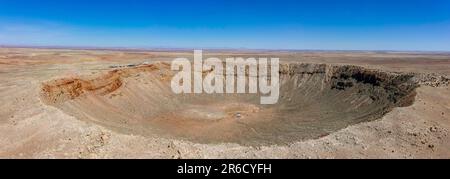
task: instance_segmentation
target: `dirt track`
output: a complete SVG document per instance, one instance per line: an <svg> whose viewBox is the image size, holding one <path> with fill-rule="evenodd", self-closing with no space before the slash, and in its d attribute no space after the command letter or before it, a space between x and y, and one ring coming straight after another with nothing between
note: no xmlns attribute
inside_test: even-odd
<svg viewBox="0 0 450 179"><path fill-rule="evenodd" d="M143 126L138 119L143 116L147 117L157 115L154 111L133 107L144 105L154 109L167 101L173 100L169 93L163 97L154 99L153 95L130 96L144 89L160 93L164 88L156 86L169 78L159 73L152 74L149 69L136 67L128 68L128 64L140 64L144 62L169 61L174 58L184 56L189 57L192 52L138 52L63 50L14 49L0 49L0 92L2 100L0 111L0 158L7 158L246 158L450 158L450 91L447 82L428 76L422 77L418 80L422 85L416 89L415 102L404 107L388 108L390 112L382 117L377 117L362 123L348 123L327 133L318 133L306 138L288 136L285 144L249 145L244 142L222 138L213 143L196 140L182 135L189 131L189 127L182 130L181 135L169 136L158 133L150 135L133 126ZM286 52L250 52L212 52L207 55L214 56L276 56L286 63L294 63L346 65L356 65L384 73L399 72L406 74L416 73L450 75L450 55L440 54L370 53L365 52L341 53L336 52L322 53L304 52L300 53ZM65 84L76 84L63 91L70 96L51 96L52 87L59 86ZM252 113L259 114L267 112L254 105L238 106L243 104L241 100L236 107ZM134 72L122 72L120 77L112 71L119 65ZM187 110L184 114L202 114L202 110ZM397 106L386 102L382 102L374 106ZM294 101L305 101L305 97L293 96ZM113 110L105 110L105 105L119 106ZM368 101L362 96L356 97L352 101ZM348 97L343 91L332 96ZM151 99L161 101L161 103L145 103ZM273 125L278 131L283 132L284 127ZM205 128L199 128L199 132L209 133ZM377 108L368 104L366 109L375 109ZM249 118L258 119L262 117L249 115ZM334 101L345 101L344 98L335 98ZM326 107L325 103L318 103L318 107ZM82 97L86 94L93 94L92 97ZM163 128L173 132L177 129ZM147 99L137 104L138 99ZM281 104L289 104L286 99ZM344 102L335 106L345 106ZM289 119L301 114L293 114ZM358 116L356 112L348 115ZM350 90L347 94L356 94ZM87 116L91 117L87 120L82 120ZM124 121L125 125L116 125ZM299 136L296 130L293 136ZM208 112L217 110L213 107ZM159 82L150 81L157 78ZM311 84L319 85L313 80ZM228 109L237 108L231 105ZM152 86L142 85L144 82ZM194 98L186 100L198 101ZM181 121L173 121L175 125ZM138 115L131 118L130 114ZM285 80L288 85L291 80ZM132 102L117 102L127 100ZM302 92L308 91L305 87ZM166 108L172 109L169 104ZM181 118L176 116L170 119Z"/></svg>

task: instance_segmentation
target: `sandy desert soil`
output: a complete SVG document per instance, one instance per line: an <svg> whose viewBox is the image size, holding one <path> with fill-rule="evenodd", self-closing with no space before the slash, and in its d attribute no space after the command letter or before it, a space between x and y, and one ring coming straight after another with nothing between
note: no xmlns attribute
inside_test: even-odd
<svg viewBox="0 0 450 179"><path fill-rule="evenodd" d="M450 158L450 94L448 77L450 73L450 54L440 53L348 52L280 52L246 51L209 51L206 56L225 57L231 56L246 57L278 57L284 62L336 65L353 65L388 73L398 73L414 76L414 80L420 85L415 90L414 103L406 105L390 105L388 113L374 120L360 122L334 130L328 134L317 137L296 140L282 144L250 145L236 141L225 143L211 143L193 140L186 140L131 131L104 122L102 116L116 120L130 119L129 124L125 125L133 129L133 119L126 115L126 111L100 110L108 103L126 106L131 103L116 103L114 99L129 98L144 86L128 81L117 81L118 77L113 74L105 78L108 83L101 81L95 84L79 82L83 92L95 91L97 95L107 95L103 101L95 97L77 97L84 95L76 93L73 97L54 98L42 95L45 84L64 79L72 79L70 83L78 83L73 79L95 80L94 76L103 76L118 68L136 70L134 64L145 64L157 62L168 62L177 57L191 57L192 51L126 51L0 48L0 146L0 158ZM244 109L258 113L258 108L247 104ZM88 107L93 101L106 103L93 108ZM160 78L163 82L166 77L158 73L151 74L155 78ZM120 97L120 93L110 93L118 89L128 95ZM138 111L132 114L151 114L151 111ZM131 73L130 81L142 73ZM82 118L90 115L89 121ZM163 103L165 98L157 98ZM193 111L185 111L189 115ZM171 99L169 94L165 99ZM137 125L143 125L137 120ZM133 98L143 97L138 95ZM146 78L135 78L141 80Z"/></svg>

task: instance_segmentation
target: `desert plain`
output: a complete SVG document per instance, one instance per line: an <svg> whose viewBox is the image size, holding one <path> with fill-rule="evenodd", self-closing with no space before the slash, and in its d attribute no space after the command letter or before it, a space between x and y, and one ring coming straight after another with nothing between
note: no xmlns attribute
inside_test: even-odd
<svg viewBox="0 0 450 179"><path fill-rule="evenodd" d="M168 88L172 74L169 62L180 57L192 58L192 50L143 50L36 48L14 48L2 47L0 53L0 158L167 158L171 159L202 158L450 158L450 53L444 52L300 51L234 50L205 50L205 56L224 57L278 57L281 62L281 98L279 104L268 107L257 105L255 96L241 95L220 96L200 95L175 96Z"/></svg>

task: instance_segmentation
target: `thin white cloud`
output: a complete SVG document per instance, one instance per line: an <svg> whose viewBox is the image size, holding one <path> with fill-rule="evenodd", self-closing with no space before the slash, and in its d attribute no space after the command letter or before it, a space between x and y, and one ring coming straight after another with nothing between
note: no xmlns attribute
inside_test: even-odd
<svg viewBox="0 0 450 179"><path fill-rule="evenodd" d="M5 20L0 18L0 45L38 45L51 46L55 45L64 46L114 47L145 47L202 48L251 48L274 49L313 49L336 50L434 50L438 51L443 50L450 51L450 23L446 22L419 26L363 27L354 29L349 34L349 30L342 27L332 27L325 29L320 29L296 27L256 27L243 29L229 28L193 28L186 29L157 26L137 28L118 28L74 26L45 21Z"/></svg>

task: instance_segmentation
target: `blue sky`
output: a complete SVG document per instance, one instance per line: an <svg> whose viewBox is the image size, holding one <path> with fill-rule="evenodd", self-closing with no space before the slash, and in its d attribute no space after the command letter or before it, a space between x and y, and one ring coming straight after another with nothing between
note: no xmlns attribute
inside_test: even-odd
<svg viewBox="0 0 450 179"><path fill-rule="evenodd" d="M450 51L450 0L411 0L407 1L381 0L344 0L338 1L312 0L308 1L266 0L208 0L180 1L168 0L164 1L136 0L121 1L115 0L39 0L0 0L0 44L7 45L75 46L149 48L155 47L176 48L240 48L263 49L310 49L333 50L412 50L435 51Z"/></svg>

